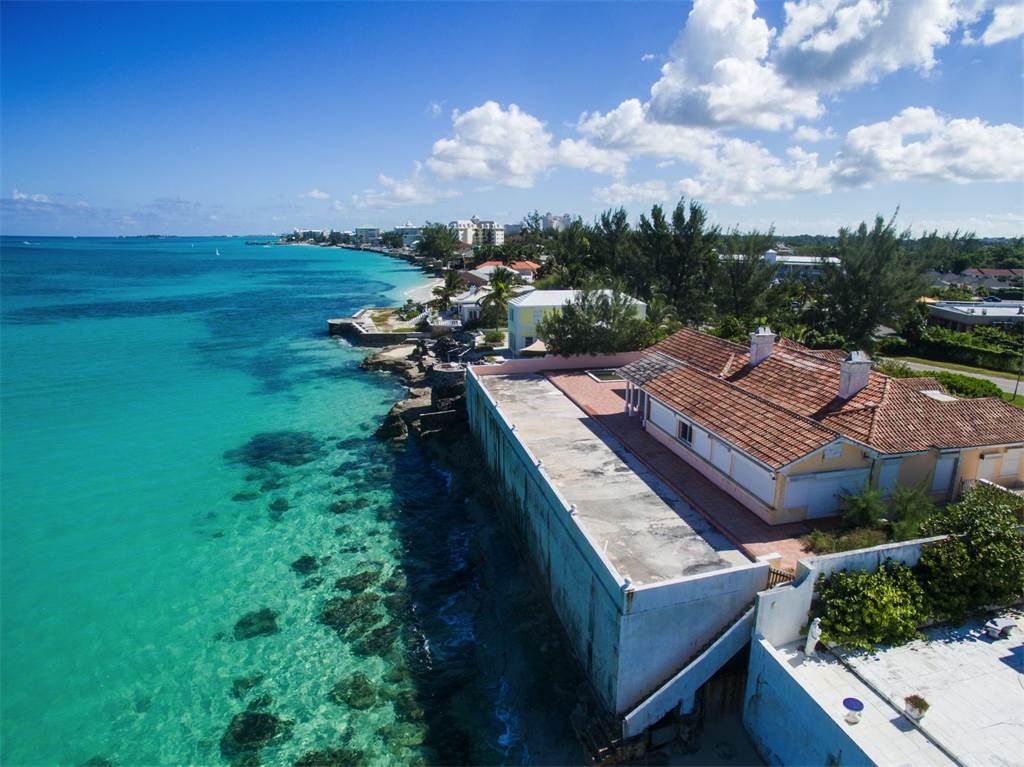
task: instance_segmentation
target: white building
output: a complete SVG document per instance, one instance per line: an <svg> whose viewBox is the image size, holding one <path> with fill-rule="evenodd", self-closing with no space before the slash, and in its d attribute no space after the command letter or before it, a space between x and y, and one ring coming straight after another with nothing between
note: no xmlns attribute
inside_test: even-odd
<svg viewBox="0 0 1024 767"><path fill-rule="evenodd" d="M492 220L485 221L474 216L468 220L456 220L449 223L449 228L456 236L460 243L475 246L487 245L498 246L504 244L505 234L504 226Z"/></svg>
<svg viewBox="0 0 1024 767"><path fill-rule="evenodd" d="M565 230L571 225L574 217L567 213L560 216L547 212L542 219L542 227L544 231L553 231L557 232Z"/></svg>
<svg viewBox="0 0 1024 767"><path fill-rule="evenodd" d="M544 316L562 308L575 301L580 291L576 290L534 290L508 301L508 318L509 348L514 355L535 341L537 336L536 328ZM635 305L637 317L646 318L646 304L633 298L628 298ZM605 295L611 295L613 290L604 290Z"/></svg>
<svg viewBox="0 0 1024 767"><path fill-rule="evenodd" d="M366 245L376 245L380 243L380 228L374 227L357 227L354 232L353 239L355 244Z"/></svg>

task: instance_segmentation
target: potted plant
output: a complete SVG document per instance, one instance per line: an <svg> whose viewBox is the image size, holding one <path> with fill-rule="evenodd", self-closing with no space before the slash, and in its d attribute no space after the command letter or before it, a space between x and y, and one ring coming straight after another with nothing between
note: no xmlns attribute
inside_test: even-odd
<svg viewBox="0 0 1024 767"><path fill-rule="evenodd" d="M907 716L914 721L918 721L924 716L930 705L923 697L917 694L913 694L905 697L905 708Z"/></svg>

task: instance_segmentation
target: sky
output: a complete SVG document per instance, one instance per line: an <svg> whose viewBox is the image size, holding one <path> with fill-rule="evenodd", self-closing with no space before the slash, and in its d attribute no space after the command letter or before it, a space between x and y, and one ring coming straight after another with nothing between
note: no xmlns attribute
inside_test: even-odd
<svg viewBox="0 0 1024 767"><path fill-rule="evenodd" d="M11 235L258 234L305 228L347 229L477 217L515 224L531 211L577 214L589 222L603 210L624 206L634 220L655 205L696 199L723 228L829 235L880 214L915 232L969 230L980 236L1024 236L1024 2L1017 0L700 0L696 2L442 3L17 3L0 1L0 233Z"/></svg>

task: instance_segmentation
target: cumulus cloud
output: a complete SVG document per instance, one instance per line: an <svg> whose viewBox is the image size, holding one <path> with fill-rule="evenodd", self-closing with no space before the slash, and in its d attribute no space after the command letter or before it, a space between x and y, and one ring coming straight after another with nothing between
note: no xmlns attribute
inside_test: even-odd
<svg viewBox="0 0 1024 767"><path fill-rule="evenodd" d="M714 126L743 126L774 130L791 127L797 118L814 119L824 111L813 91L794 87L778 74L768 58L775 31L757 16L754 0L696 0L685 25L670 51L670 60L662 67L661 77L651 88L650 108L653 116L661 122Z"/></svg>
<svg viewBox="0 0 1024 767"><path fill-rule="evenodd" d="M993 45L1019 36L1024 35L1024 5L1014 3L997 6L994 11L992 20L979 40L985 45Z"/></svg>
<svg viewBox="0 0 1024 767"><path fill-rule="evenodd" d="M793 133L793 138L798 141L813 143L829 139L833 139L836 135L831 127L827 127L823 130L804 125L800 125Z"/></svg>
<svg viewBox="0 0 1024 767"><path fill-rule="evenodd" d="M570 167L589 170L597 173L620 177L625 174L626 168L629 158L627 153L620 150L598 147L585 140L565 139L559 143L557 153L557 162L562 165Z"/></svg>
<svg viewBox="0 0 1024 767"><path fill-rule="evenodd" d="M838 182L848 185L867 185L886 180L916 180L964 183L975 181L1024 181L1024 129L1012 124L991 125L979 119L947 119L930 108L909 107L889 120L853 128L846 136L836 166L835 176Z"/></svg>
<svg viewBox="0 0 1024 767"><path fill-rule="evenodd" d="M322 191L316 188L313 188L307 192L300 194L299 197L302 198L320 200L325 200L330 198L330 194L328 192Z"/></svg>
<svg viewBox="0 0 1024 767"><path fill-rule="evenodd" d="M608 186L595 189L593 194L595 199L602 204L612 207L622 206L627 207L637 204L648 204L666 201L672 194L668 185L663 181L656 180L632 184L615 182Z"/></svg>
<svg viewBox="0 0 1024 767"><path fill-rule="evenodd" d="M385 209L412 205L429 204L441 199L458 196L458 192L451 190L440 190L433 187L423 178L422 164L416 161L412 177L405 179L396 179L383 174L378 175L379 188L366 190L351 197L354 207L361 209ZM340 203L335 200L335 210L339 209Z"/></svg>
<svg viewBox="0 0 1024 767"><path fill-rule="evenodd" d="M470 178L492 180L504 185L523 188L532 187L538 174L547 170L555 154L551 136L546 130L543 122L511 103L506 110L498 102L489 101L465 112L455 110L453 114L453 136L435 141L427 166L441 178Z"/></svg>
<svg viewBox="0 0 1024 767"><path fill-rule="evenodd" d="M927 72L936 65L935 50L949 43L952 30L978 13L969 4L951 0L802 0L784 3L786 23L780 36L774 60L778 70L794 87L807 87L833 92L879 79L883 76L907 67Z"/></svg>

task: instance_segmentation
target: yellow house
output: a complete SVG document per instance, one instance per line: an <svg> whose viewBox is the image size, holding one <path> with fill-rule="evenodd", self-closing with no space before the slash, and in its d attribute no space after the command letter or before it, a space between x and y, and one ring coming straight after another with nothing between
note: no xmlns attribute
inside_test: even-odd
<svg viewBox="0 0 1024 767"><path fill-rule="evenodd" d="M996 398L961 399L948 395L934 378L896 379L874 372L865 354L811 350L761 329L751 336L750 348L691 330L683 330L647 350L643 358L619 370L627 382L626 411L643 418L645 430L769 523L779 524L838 513L843 494L856 494L872 486L888 497L898 486L923 486L938 502L958 498L965 480L986 479L1008 487L1024 486L1024 412Z"/></svg>
<svg viewBox="0 0 1024 767"><path fill-rule="evenodd" d="M533 290L510 300L508 306L508 318L509 348L513 355L518 355L522 349L532 344L537 338L536 328L544 316L562 308L566 305L575 301L579 291L575 290ZM640 319L646 317L646 304L638 300L630 298ZM604 293L611 295L613 291L605 289Z"/></svg>

